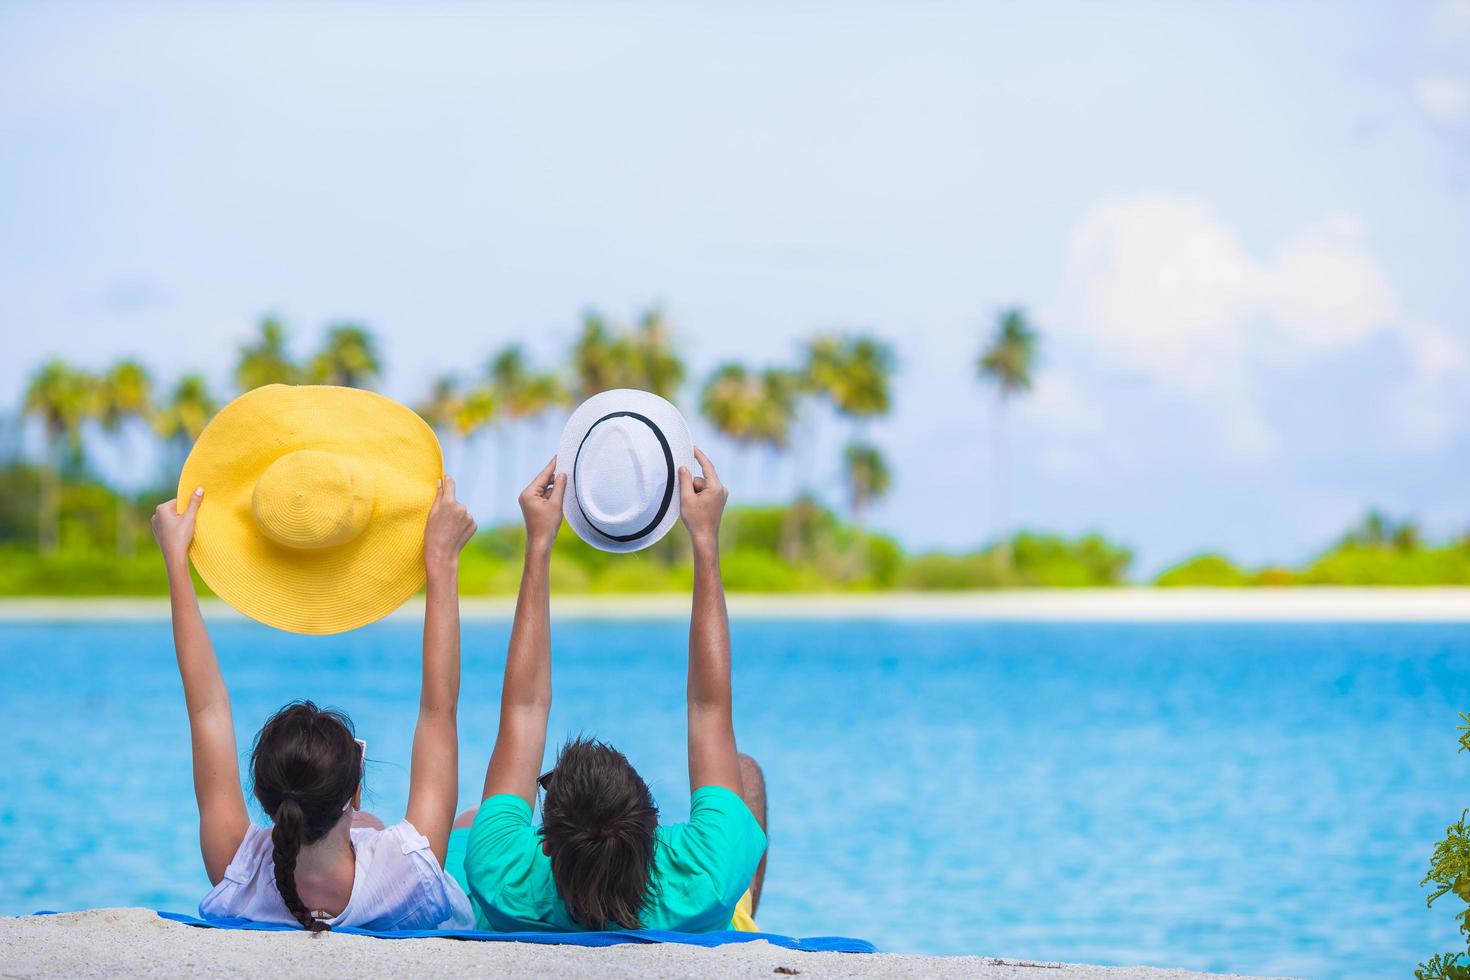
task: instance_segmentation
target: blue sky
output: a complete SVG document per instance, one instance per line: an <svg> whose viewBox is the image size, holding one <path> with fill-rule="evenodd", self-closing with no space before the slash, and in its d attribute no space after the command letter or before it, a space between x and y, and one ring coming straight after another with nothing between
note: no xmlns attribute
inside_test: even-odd
<svg viewBox="0 0 1470 980"><path fill-rule="evenodd" d="M224 388L235 349L266 310L285 316L303 353L329 320L359 318L382 336L389 394L413 401L441 369L477 370L492 349L515 339L548 364L563 357L586 305L626 318L651 301L666 307L697 377L729 357L759 365L790 360L800 339L830 328L865 328L890 340L899 355L895 414L868 432L893 458L897 487L870 519L915 547L970 547L991 535L991 396L974 382L973 359L998 307L1025 304L1044 333L1038 389L1010 412L1013 522L1071 532L1097 528L1137 547L1143 572L1209 547L1252 561L1301 561L1374 503L1447 535L1470 522L1470 2L1420 4L1074 4L127 5L3 4L0 24L0 404L16 405L29 370L53 353L96 367L124 353L145 358L163 379L200 366ZM776 465L726 452L737 497L787 493L800 467L831 483L842 426L828 418L808 427L801 454ZM483 515L493 512L495 455L489 443L471 490ZM522 438L523 465L554 450L553 426Z"/></svg>

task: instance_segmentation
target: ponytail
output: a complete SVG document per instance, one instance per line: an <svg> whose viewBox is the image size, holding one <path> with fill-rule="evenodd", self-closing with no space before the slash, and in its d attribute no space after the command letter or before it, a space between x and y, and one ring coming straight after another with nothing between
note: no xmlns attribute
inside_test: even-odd
<svg viewBox="0 0 1470 980"><path fill-rule="evenodd" d="M314 918L299 896L295 875L300 849L323 838L342 818L347 805L359 789L362 762L349 719L339 712L321 709L309 701L290 703L271 718L258 734L252 755L253 793L273 822L272 837L275 883L287 910L301 926L313 933L329 931L329 925Z"/></svg>
<svg viewBox="0 0 1470 980"><path fill-rule="evenodd" d="M305 818L300 804L291 796L284 796L273 815L272 843L275 880L279 892L288 910L304 928L313 933L329 931L330 926L314 917L301 900L295 880L295 870L304 832Z"/></svg>

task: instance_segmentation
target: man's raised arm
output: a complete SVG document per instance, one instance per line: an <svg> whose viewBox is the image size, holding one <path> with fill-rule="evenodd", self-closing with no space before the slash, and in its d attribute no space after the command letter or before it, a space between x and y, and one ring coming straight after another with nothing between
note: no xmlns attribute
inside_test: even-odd
<svg viewBox="0 0 1470 980"><path fill-rule="evenodd" d="M696 479L685 466L679 472L681 517L689 531L693 549L694 585L690 635L687 695L690 791L706 786L721 786L741 795L742 783L733 725L731 682L731 648L729 626L719 562L718 537L720 522L728 493L707 457L698 449L693 450L704 474Z"/></svg>
<svg viewBox="0 0 1470 980"><path fill-rule="evenodd" d="M482 799L501 794L516 794L534 806L538 772L543 757L552 692L550 652L549 563L552 545L562 520L562 504L566 483L566 474L554 477L555 457L519 496L527 533L525 559L505 668L498 736L487 771Z"/></svg>

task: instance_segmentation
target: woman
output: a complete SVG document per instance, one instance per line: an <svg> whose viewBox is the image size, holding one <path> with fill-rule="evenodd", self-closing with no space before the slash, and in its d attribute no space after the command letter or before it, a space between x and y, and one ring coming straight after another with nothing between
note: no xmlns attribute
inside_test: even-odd
<svg viewBox="0 0 1470 980"><path fill-rule="evenodd" d="M309 701L291 703L269 719L256 738L251 760L254 795L274 824L269 830L251 824L244 803L229 698L193 589L188 556L205 490L198 488L181 514L173 500L158 507L151 522L168 570L175 647L190 721L202 856L213 888L200 903L200 916L298 924L314 933L345 925L380 930L473 927L473 916L465 893L442 869L457 797L457 709L460 667L457 556L477 528L464 506L456 502L454 480L444 476L428 516L423 547L427 585L420 712L413 742L410 792L405 820L387 829L373 815L360 812L364 745L355 740L350 720L340 712L320 709Z"/></svg>

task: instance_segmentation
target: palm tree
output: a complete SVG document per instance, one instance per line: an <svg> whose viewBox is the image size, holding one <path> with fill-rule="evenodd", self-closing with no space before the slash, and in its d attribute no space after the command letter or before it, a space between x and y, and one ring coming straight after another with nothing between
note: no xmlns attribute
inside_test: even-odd
<svg viewBox="0 0 1470 980"><path fill-rule="evenodd" d="M891 409L890 377L893 370L893 354L888 346L869 336L820 337L808 347L808 361L805 376L807 389L829 400L836 411L859 426L871 418L887 414Z"/></svg>
<svg viewBox="0 0 1470 980"><path fill-rule="evenodd" d="M891 409L891 377L894 359L889 347L871 336L829 333L815 337L805 345L803 366L795 377L794 396L804 395L827 403L849 426L848 442L860 442L867 424L871 419L887 414ZM794 525L782 532L787 543L783 548L791 555L797 554L799 548ZM806 438L815 443L817 433L810 430Z"/></svg>
<svg viewBox="0 0 1470 980"><path fill-rule="evenodd" d="M1393 544L1395 548L1401 551L1411 552L1419 549L1423 543L1423 536L1418 524L1410 520L1405 520L1396 526L1393 537Z"/></svg>
<svg viewBox="0 0 1470 980"><path fill-rule="evenodd" d="M579 401L605 390L618 387L622 382L628 357L627 345L614 336L605 318L594 309L583 314L582 331L573 349L572 364L577 396Z"/></svg>
<svg viewBox="0 0 1470 980"><path fill-rule="evenodd" d="M835 334L824 334L809 340L804 347L805 365L801 377L803 393L819 397L840 386L844 365L844 342L842 336Z"/></svg>
<svg viewBox="0 0 1470 980"><path fill-rule="evenodd" d="M492 356L487 373L496 412L503 421L498 428L501 453L501 463L497 486L501 503L508 505L512 495L510 491L518 471L516 437L518 428L529 422L540 418L552 408L565 403L567 398L566 390L554 372L536 372L531 370L521 346L513 343Z"/></svg>
<svg viewBox="0 0 1470 980"><path fill-rule="evenodd" d="M497 440L500 458L496 476L496 505L492 512L497 517L504 516L504 509L512 495L515 447L515 428L526 415L526 398L531 376L522 347L511 343L492 356L487 372L491 391L501 420L497 428Z"/></svg>
<svg viewBox="0 0 1470 980"><path fill-rule="evenodd" d="M861 526L864 515L869 507L888 493L891 488L891 472L879 448L869 443L853 442L846 447L844 453L844 470L849 489L851 510L855 521Z"/></svg>
<svg viewBox="0 0 1470 980"><path fill-rule="evenodd" d="M701 392L700 411L719 432L736 443L744 453L750 446L761 445L774 452L784 451L788 446L796 413L798 380L794 372L778 369L768 369L756 375L740 364L732 362L716 367Z"/></svg>
<svg viewBox="0 0 1470 980"><path fill-rule="evenodd" d="M553 410L567 406L570 400L569 392L559 376L552 370L531 373L521 389L519 410L522 423L530 425L538 442L544 446L548 442L555 446L555 437L547 434L545 428L549 420L554 422ZM542 461L539 452L534 463L538 464Z"/></svg>
<svg viewBox="0 0 1470 980"><path fill-rule="evenodd" d="M59 359L52 359L44 364L31 378L24 397L23 412L40 420L47 445L46 459L40 471L39 489L38 548L43 555L55 554L59 541L61 473L63 469L80 467L82 457L82 425L95 406L95 380L88 373L74 368Z"/></svg>
<svg viewBox="0 0 1470 980"><path fill-rule="evenodd" d="M875 445L855 441L848 444L844 451L844 473L849 490L851 514L860 532L864 530L864 518L869 507L888 493L891 487L891 473L882 453ZM869 571L869 543L865 534L859 533L855 549L856 567L865 573Z"/></svg>
<svg viewBox="0 0 1470 980"><path fill-rule="evenodd" d="M307 375L313 383L359 388L367 388L380 376L382 368L375 338L363 326L348 323L337 325L329 329L323 346L308 364Z"/></svg>
<svg viewBox="0 0 1470 980"><path fill-rule="evenodd" d="M888 414L891 409L891 392L890 379L893 369L893 356L889 346L867 335L828 335L816 337L806 345L804 369L794 378L793 395L804 394L827 401L837 414L848 421L850 428L849 441L860 441L868 420Z"/></svg>
<svg viewBox="0 0 1470 980"><path fill-rule="evenodd" d="M436 378L432 385L428 399L416 406L415 410L433 430L441 434L452 427L459 400L458 380L452 375L446 375Z"/></svg>
<svg viewBox="0 0 1470 980"><path fill-rule="evenodd" d="M1396 531L1393 520L1377 508L1370 508L1356 527L1349 530L1344 539L1344 544L1374 547L1383 547L1391 541Z"/></svg>
<svg viewBox="0 0 1470 980"><path fill-rule="evenodd" d="M235 374L236 384L241 392L271 384L296 384L300 380L301 370L291 359L286 347L286 336L284 326L278 318L271 316L260 321L257 338L240 348Z"/></svg>
<svg viewBox="0 0 1470 980"><path fill-rule="evenodd" d="M494 419L498 408L493 390L489 385L481 383L466 389L458 399L451 421L455 433L465 453L460 466L464 472L462 496L467 498L474 487L478 473L482 468L476 445L479 436Z"/></svg>
<svg viewBox="0 0 1470 980"><path fill-rule="evenodd" d="M977 370L980 380L994 382L997 386L998 404L994 419L994 519L997 538L996 555L1002 571L1009 571L1011 559L1006 523L1007 511L1007 487L1006 470L1009 462L1006 449L1004 419L1006 407L1012 397L1031 389L1039 336L1029 323L1023 308L1003 309L998 317L995 335L978 357Z"/></svg>
<svg viewBox="0 0 1470 980"><path fill-rule="evenodd" d="M445 472L460 473L457 460L451 462L448 442L455 429L455 420L461 401L459 381L454 375L444 374L434 379L427 398L414 407L415 411L434 431L440 440L445 458L444 462Z"/></svg>
<svg viewBox="0 0 1470 980"><path fill-rule="evenodd" d="M98 419L104 431L119 443L121 457L127 457L128 423L133 421L148 422L152 415L152 382L148 370L138 361L124 359L113 364L101 379L96 406ZM129 480L122 479L116 497L116 547L119 558L130 558L134 554L137 538L134 503L129 493Z"/></svg>
<svg viewBox="0 0 1470 980"><path fill-rule="evenodd" d="M672 400L685 379L686 369L674 346L672 328L660 309L653 307L646 310L640 320L639 327L630 339L635 368L634 373L635 386Z"/></svg>
<svg viewBox="0 0 1470 980"><path fill-rule="evenodd" d="M491 357L487 370L490 381L497 394L507 401L506 410L512 413L530 374L523 349L520 344L509 344L498 351Z"/></svg>
<svg viewBox="0 0 1470 980"><path fill-rule="evenodd" d="M788 370L771 368L763 371L759 378L759 394L751 425L751 439L777 452L783 452L789 448L791 435L797 414L800 380L796 373Z"/></svg>
<svg viewBox="0 0 1470 980"><path fill-rule="evenodd" d="M700 396L700 410L706 418L722 435L743 447L752 437L753 423L757 402L760 396L759 381L741 364L730 362L716 367L702 389Z"/></svg>
<svg viewBox="0 0 1470 980"><path fill-rule="evenodd" d="M717 432L737 445L740 456L740 475L749 478L747 451L753 440L755 419L760 392L759 381L741 364L730 362L717 366L700 392L700 411Z"/></svg>
<svg viewBox="0 0 1470 980"><path fill-rule="evenodd" d="M168 396L167 403L154 417L154 430L172 449L171 471L181 468L190 448L219 407L203 376L192 373L181 376Z"/></svg>
<svg viewBox="0 0 1470 980"><path fill-rule="evenodd" d="M565 406L569 403L569 394L564 384L554 371L545 371L532 374L522 393L522 415L528 419L539 419L552 409Z"/></svg>
<svg viewBox="0 0 1470 980"><path fill-rule="evenodd" d="M640 388L672 400L685 379L686 369L674 346L671 327L657 307L643 313L636 330L611 326L603 316L595 311L584 313L582 332L573 350L573 370L579 400L608 389L621 387Z"/></svg>

